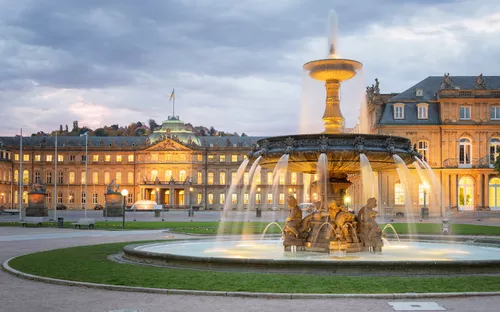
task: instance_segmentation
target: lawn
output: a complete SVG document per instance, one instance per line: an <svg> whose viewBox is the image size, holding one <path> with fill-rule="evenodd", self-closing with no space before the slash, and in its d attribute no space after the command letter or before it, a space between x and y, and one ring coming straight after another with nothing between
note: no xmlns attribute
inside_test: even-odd
<svg viewBox="0 0 500 312"><path fill-rule="evenodd" d="M483 292L500 291L500 276L428 277L361 277L318 275L227 272L161 268L117 263L108 260L107 256L121 251L124 246L131 243L114 243L101 245L76 247L43 252L22 256L11 261L10 265L17 270L36 275L69 280L118 285L136 286L158 288L223 291L272 292L285 293L371 293L444 292Z"/></svg>

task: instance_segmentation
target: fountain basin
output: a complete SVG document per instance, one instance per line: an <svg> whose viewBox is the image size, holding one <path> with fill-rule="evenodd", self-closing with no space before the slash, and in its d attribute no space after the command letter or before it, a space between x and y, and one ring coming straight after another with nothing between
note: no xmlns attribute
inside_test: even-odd
<svg viewBox="0 0 500 312"><path fill-rule="evenodd" d="M289 154L288 165L288 171L315 174L319 155L324 152L328 158L328 172L333 173L358 173L360 169L360 156L361 152L367 156L374 171L392 169L396 167L392 155L397 154L407 164L415 162L414 156L421 156L412 148L410 139L392 136L357 134L308 134L306 135L297 135L273 137L258 141L256 148L248 155L251 160L261 156L260 166L267 168L273 168L283 154Z"/></svg>
<svg viewBox="0 0 500 312"><path fill-rule="evenodd" d="M330 80L343 81L348 80L355 76L356 72L362 68L362 64L357 61L346 59L341 59L332 58L328 59L324 59L312 61L304 64L303 68L308 71L310 76L316 80L325 81L332 81Z"/></svg>
<svg viewBox="0 0 500 312"><path fill-rule="evenodd" d="M183 241L147 244L137 244L124 246L124 258L135 262L174 267L227 271L301 273L352 275L405 275L476 274L499 274L500 264L500 241L495 241L495 244L467 244L455 242L394 242L384 247L383 253L374 253L362 252L354 254L345 254L334 252L329 254L310 252L284 252L280 240L257 240L227 241L206 240L202 241Z"/></svg>

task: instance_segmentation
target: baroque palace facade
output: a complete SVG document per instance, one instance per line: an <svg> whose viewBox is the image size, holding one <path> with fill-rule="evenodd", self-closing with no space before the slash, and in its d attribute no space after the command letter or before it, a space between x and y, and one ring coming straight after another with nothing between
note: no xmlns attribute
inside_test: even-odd
<svg viewBox="0 0 500 312"><path fill-rule="evenodd" d="M47 186L49 208L58 203L72 209L81 209L87 200L87 209L103 203L107 186L112 180L129 191L127 202L129 206L139 200L151 200L170 208L186 208L193 204L209 209L221 209L228 200L233 209L285 207L285 198L292 193L304 202L314 202L318 197L309 186L311 178L298 173L289 172L279 179L278 198L274 199L270 187L272 183L272 170L263 169L257 177L256 198L248 198L248 172L244 173L241 183L233 194L225 195L241 163L260 137L237 137L195 136L177 116L171 116L148 137L88 137L88 170L87 193L85 187L86 137L57 137L57 160L55 152L56 137L24 137L22 159L20 155L20 137L0 137L0 204L6 207L19 207L19 178L23 180L23 202L27 203L27 192L31 183L38 182ZM411 203L414 215L424 204L424 195L431 215L443 215L446 209L469 210L487 209L500 210L500 180L491 165L500 154L500 77L467 76L455 77L428 77L400 94L380 94L378 84L367 89L369 133L409 137L435 173L439 186L426 187L421 178L422 173L413 166L409 167L412 177L411 194L406 194L395 170L376 173L378 184L379 209L392 214L405 211L405 204ZM352 176L353 184L348 191L355 209L363 204L363 188L359 177ZM441 187L441 197L435 190ZM22 171L18 171L22 160ZM57 182L57 193L53 189Z"/></svg>

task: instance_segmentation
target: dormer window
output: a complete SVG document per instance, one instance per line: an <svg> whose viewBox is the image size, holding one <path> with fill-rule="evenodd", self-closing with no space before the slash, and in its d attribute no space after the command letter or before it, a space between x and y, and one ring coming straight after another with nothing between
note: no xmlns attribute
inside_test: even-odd
<svg viewBox="0 0 500 312"><path fill-rule="evenodd" d="M416 96L420 97L423 96L423 89L416 89Z"/></svg>
<svg viewBox="0 0 500 312"><path fill-rule="evenodd" d="M418 115L418 119L428 119L428 103L421 103L417 104Z"/></svg>
<svg viewBox="0 0 500 312"><path fill-rule="evenodd" d="M404 119L404 104L402 103L396 103L398 104L394 104L394 119Z"/></svg>

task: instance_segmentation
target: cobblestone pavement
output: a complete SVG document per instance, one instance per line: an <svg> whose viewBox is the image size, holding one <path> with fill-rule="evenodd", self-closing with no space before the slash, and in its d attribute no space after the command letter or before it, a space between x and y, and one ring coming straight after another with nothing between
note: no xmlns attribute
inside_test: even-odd
<svg viewBox="0 0 500 312"><path fill-rule="evenodd" d="M314 311L394 311L402 306L393 302L404 302L415 311L422 311L439 307L448 311L498 311L500 297L478 297L460 298L392 300L384 299L340 299L318 300L296 300L220 297L151 294L124 292L54 285L22 279L0 271L0 311L111 311L127 309L147 312L154 311L281 311L293 312ZM125 241L163 239L167 234L161 231L110 231L7 227L0 227L0 261L22 254L39 251L73 246ZM184 235L176 235L175 238L188 238Z"/></svg>

